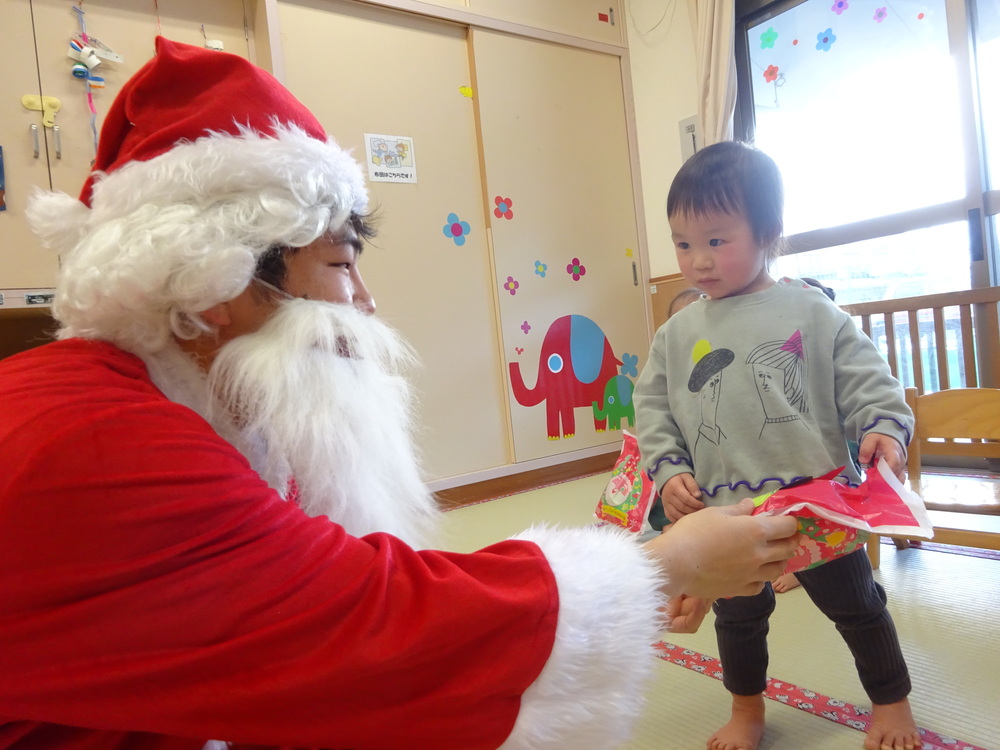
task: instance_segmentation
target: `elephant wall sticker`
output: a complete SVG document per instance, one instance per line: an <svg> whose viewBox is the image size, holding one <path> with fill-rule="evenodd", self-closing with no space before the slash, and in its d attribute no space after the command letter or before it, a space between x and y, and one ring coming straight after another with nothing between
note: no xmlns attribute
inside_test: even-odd
<svg viewBox="0 0 1000 750"><path fill-rule="evenodd" d="M604 399L603 407L596 399L592 404L595 419L607 419L609 429L617 430L622 428L622 420L626 419L630 427L634 427L635 411L633 400L634 385L631 379L623 374L619 374L607 381L604 390Z"/></svg>
<svg viewBox="0 0 1000 750"><path fill-rule="evenodd" d="M611 394L620 401L619 393L628 392L628 401L631 405L631 382L627 376L619 376L618 367L623 363L615 355L611 345L603 331L594 321L582 315L570 314L556 319L547 330L541 345L536 383L531 389L525 384L518 361L509 363L511 386L515 400L522 406L535 407L545 401L547 435L549 440L572 437L576 434L575 408L587 408L593 416L595 432L605 431L609 417L617 430L623 417L616 402L609 404L607 398L609 383L615 383ZM623 378L629 382L628 386L615 378Z"/></svg>

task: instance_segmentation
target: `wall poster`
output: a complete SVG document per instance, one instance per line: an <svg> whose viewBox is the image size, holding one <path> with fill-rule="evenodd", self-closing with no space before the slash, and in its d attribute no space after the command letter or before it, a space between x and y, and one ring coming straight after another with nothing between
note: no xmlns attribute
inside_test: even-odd
<svg viewBox="0 0 1000 750"><path fill-rule="evenodd" d="M413 141L411 137L364 133L369 181L416 183L417 179Z"/></svg>

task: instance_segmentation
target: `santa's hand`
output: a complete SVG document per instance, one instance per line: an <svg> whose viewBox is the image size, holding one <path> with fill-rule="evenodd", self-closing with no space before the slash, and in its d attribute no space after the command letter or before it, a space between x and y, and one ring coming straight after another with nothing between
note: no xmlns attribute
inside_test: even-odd
<svg viewBox="0 0 1000 750"><path fill-rule="evenodd" d="M797 519L790 516L752 516L753 501L746 499L736 506L706 508L699 512L686 515L673 524L662 534L646 543L647 550L662 567L668 582L665 593L712 599L728 596L753 595L762 590L764 583L778 577L798 546Z"/></svg>
<svg viewBox="0 0 1000 750"><path fill-rule="evenodd" d="M669 632L684 633L693 633L697 631L711 607L711 601L703 598L692 597L682 594L672 598L665 607L665 614L670 620L668 628Z"/></svg>
<svg viewBox="0 0 1000 750"><path fill-rule="evenodd" d="M704 503L700 501L701 490L691 473L682 473L668 479L661 489L660 494L665 515L671 522L675 522L684 516L704 508Z"/></svg>

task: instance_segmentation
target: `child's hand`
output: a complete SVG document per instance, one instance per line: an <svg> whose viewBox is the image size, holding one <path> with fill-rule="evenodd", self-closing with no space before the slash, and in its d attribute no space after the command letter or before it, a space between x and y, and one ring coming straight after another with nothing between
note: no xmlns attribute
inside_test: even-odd
<svg viewBox="0 0 1000 750"><path fill-rule="evenodd" d="M671 522L675 522L684 516L705 507L699 499L702 493L691 473L683 473L674 476L665 483L660 492L663 503L663 508L666 516Z"/></svg>
<svg viewBox="0 0 1000 750"><path fill-rule="evenodd" d="M904 448L899 442L890 436L878 433L869 432L865 435L860 444L858 458L859 463L866 468L872 466L877 458L882 458L900 481L904 481L906 454Z"/></svg>
<svg viewBox="0 0 1000 750"><path fill-rule="evenodd" d="M711 607L711 600L702 598L692 597L682 594L672 598L665 607L665 613L670 619L668 630L675 633L696 633Z"/></svg>

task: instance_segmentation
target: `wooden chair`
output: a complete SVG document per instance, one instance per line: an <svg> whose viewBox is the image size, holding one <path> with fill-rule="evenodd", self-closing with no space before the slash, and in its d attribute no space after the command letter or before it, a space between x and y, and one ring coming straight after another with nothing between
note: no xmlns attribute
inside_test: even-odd
<svg viewBox="0 0 1000 750"><path fill-rule="evenodd" d="M924 454L1000 459L1000 389L986 388L959 388L919 395L916 388L905 388L906 399L915 416L915 430L908 450L907 471L911 489L918 494L922 493L921 462ZM987 549L1000 550L1000 515L978 514L975 506L970 506L970 512L943 511L928 502L928 511L934 526L934 542ZM868 553L874 570L879 564L879 536L873 534L868 540Z"/></svg>
<svg viewBox="0 0 1000 750"><path fill-rule="evenodd" d="M854 317L862 329L876 344L889 364L892 374L906 386L915 386L919 393L963 387L1000 387L1000 287L988 287L956 292L844 305L843 309Z"/></svg>

